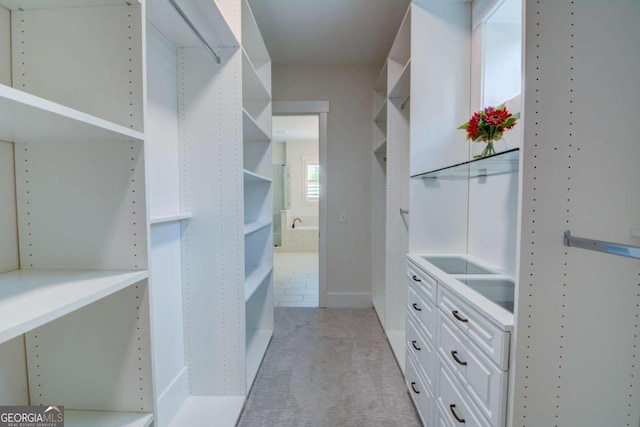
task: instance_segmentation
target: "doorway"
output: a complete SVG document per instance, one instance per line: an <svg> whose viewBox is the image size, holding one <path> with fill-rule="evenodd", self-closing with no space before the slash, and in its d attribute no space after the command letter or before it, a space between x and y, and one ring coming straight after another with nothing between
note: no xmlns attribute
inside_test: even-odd
<svg viewBox="0 0 640 427"><path fill-rule="evenodd" d="M274 301L276 306L298 307L319 307L319 238L320 172L319 158L320 118L316 115L283 115L273 117L272 146L273 170L274 276Z"/></svg>

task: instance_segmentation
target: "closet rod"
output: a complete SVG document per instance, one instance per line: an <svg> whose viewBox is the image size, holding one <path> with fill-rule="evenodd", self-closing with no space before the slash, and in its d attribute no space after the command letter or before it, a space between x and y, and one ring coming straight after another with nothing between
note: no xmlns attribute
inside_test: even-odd
<svg viewBox="0 0 640 427"><path fill-rule="evenodd" d="M615 243L596 240L577 237L572 236L570 231L565 231L564 236L564 245L570 247L575 247L617 255L631 258L640 259L640 247Z"/></svg>
<svg viewBox="0 0 640 427"><path fill-rule="evenodd" d="M401 105L401 110L405 110L404 109L407 103L410 99L410 95L409 97L407 97Z"/></svg>
<svg viewBox="0 0 640 427"><path fill-rule="evenodd" d="M221 64L221 59L219 55L217 55L210 45L206 42L204 38L193 24L185 14L180 7L176 2L176 0L168 0L173 7L183 19L195 35L201 42L204 46L207 51L212 55L217 64Z"/></svg>

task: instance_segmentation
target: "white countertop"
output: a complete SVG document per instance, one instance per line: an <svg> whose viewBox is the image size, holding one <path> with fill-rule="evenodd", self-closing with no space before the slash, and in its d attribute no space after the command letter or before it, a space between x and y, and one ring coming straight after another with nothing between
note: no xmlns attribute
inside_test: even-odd
<svg viewBox="0 0 640 427"><path fill-rule="evenodd" d="M506 271L475 257L464 254L444 254L430 253L428 254L408 254L407 257L414 265L437 280L439 284L454 292L461 298L479 311L490 321L495 324L504 331L512 331L514 324L514 314L475 291L457 279L485 279L489 278L494 279L506 279L515 282L515 278ZM425 259L424 256L459 256L478 265L496 273L497 274L447 274Z"/></svg>

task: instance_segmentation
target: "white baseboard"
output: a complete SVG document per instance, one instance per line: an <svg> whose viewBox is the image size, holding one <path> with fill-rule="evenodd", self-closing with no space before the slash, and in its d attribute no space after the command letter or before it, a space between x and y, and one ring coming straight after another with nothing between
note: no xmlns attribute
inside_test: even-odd
<svg viewBox="0 0 640 427"><path fill-rule="evenodd" d="M330 308L369 308L373 307L372 298L372 293L334 293L330 292L326 294L323 302L325 307Z"/></svg>
<svg viewBox="0 0 640 427"><path fill-rule="evenodd" d="M178 374L168 387L161 393L157 400L157 417L154 424L157 427L166 427L177 413L189 396L188 379L188 371L185 366Z"/></svg>

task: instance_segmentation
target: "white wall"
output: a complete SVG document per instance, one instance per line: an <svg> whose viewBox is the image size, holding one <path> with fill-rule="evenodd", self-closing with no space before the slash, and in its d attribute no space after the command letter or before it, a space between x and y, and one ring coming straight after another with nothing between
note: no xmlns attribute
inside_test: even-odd
<svg viewBox="0 0 640 427"><path fill-rule="evenodd" d="M319 213L318 204L309 203L304 201L305 191L304 187L305 179L305 174L304 161L309 160L313 160L318 161L319 153L318 141L287 141L286 146L286 156L287 162L290 166L290 191L289 195L290 201L290 217L300 217L305 222L306 218L318 217ZM317 218L314 225L318 225ZM303 224L307 226L312 224Z"/></svg>
<svg viewBox="0 0 640 427"><path fill-rule="evenodd" d="M371 167L371 91L381 65L367 66L343 65L322 65L318 66L273 66L273 100L327 100L331 103L328 117L328 139L326 173L327 215L327 294L354 294L329 296L329 305L338 304L338 299L351 305L361 304L365 299L371 300ZM339 223L339 212L346 212L347 223Z"/></svg>

